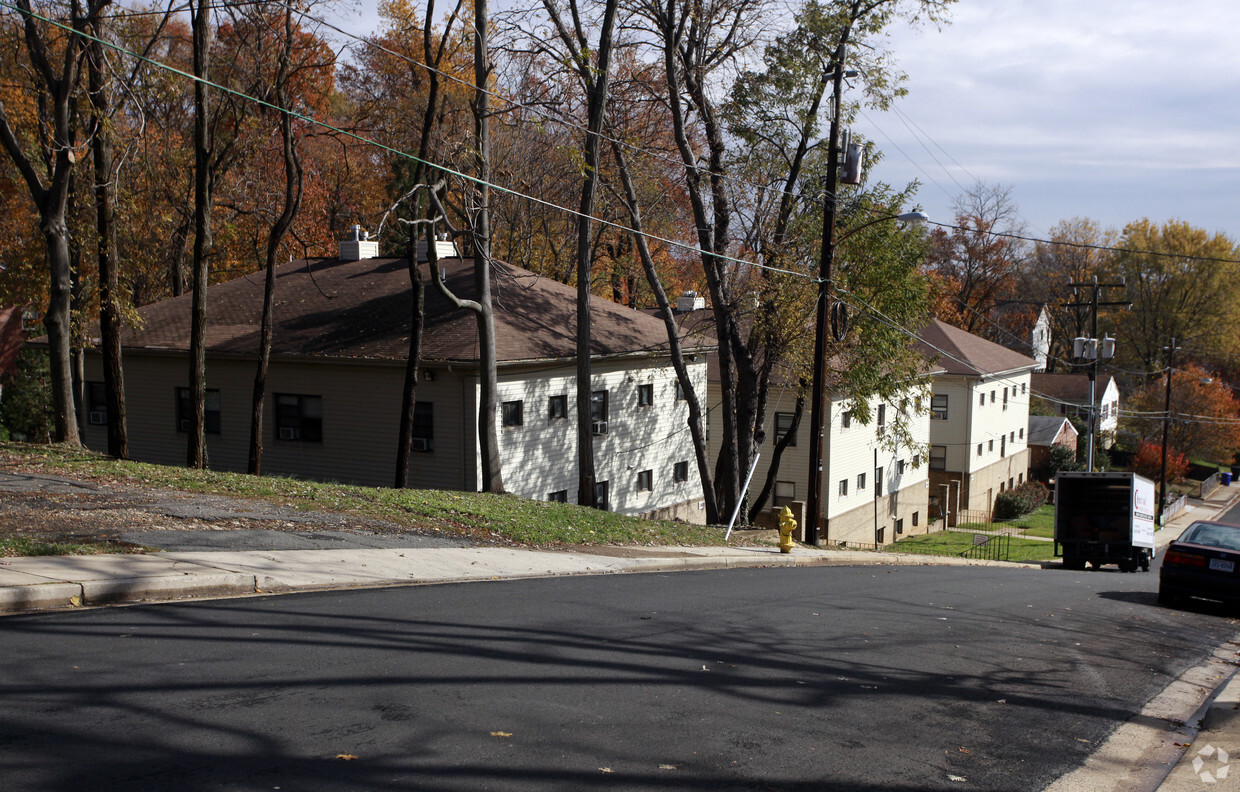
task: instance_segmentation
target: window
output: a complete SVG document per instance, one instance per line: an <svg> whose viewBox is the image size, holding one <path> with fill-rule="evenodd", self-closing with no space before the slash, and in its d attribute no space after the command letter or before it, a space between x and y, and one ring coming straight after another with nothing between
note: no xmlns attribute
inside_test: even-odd
<svg viewBox="0 0 1240 792"><path fill-rule="evenodd" d="M689 466L688 461L679 461L674 464L673 475L674 482L687 482L689 477Z"/></svg>
<svg viewBox="0 0 1240 792"><path fill-rule="evenodd" d="M548 494L547 500L551 502L563 503L567 503L567 490L558 490L560 491L555 491Z"/></svg>
<svg viewBox="0 0 1240 792"><path fill-rule="evenodd" d="M108 421L105 382L87 382L88 419L88 423L92 425L106 425Z"/></svg>
<svg viewBox="0 0 1240 792"><path fill-rule="evenodd" d="M916 511L912 513L911 520L911 525L916 528L919 524L919 512Z"/></svg>
<svg viewBox="0 0 1240 792"><path fill-rule="evenodd" d="M523 400L517 400L515 401L507 401L502 403L502 426L508 428L523 426Z"/></svg>
<svg viewBox="0 0 1240 792"><path fill-rule="evenodd" d="M884 482L883 475L883 467L878 467L875 471L875 495L877 496L882 494L883 482Z"/></svg>
<svg viewBox="0 0 1240 792"><path fill-rule="evenodd" d="M864 491L866 487L866 473L862 473L858 474L856 482L856 488L858 492Z"/></svg>
<svg viewBox="0 0 1240 792"><path fill-rule="evenodd" d="M595 483L595 508L606 511L609 510L609 481L603 481Z"/></svg>
<svg viewBox="0 0 1240 792"><path fill-rule="evenodd" d="M638 491L651 491L653 488L653 474L651 469L638 472L637 477L637 487Z"/></svg>
<svg viewBox="0 0 1240 792"><path fill-rule="evenodd" d="M983 453L983 449L984 445L980 442L977 446L977 456L981 457Z"/></svg>
<svg viewBox="0 0 1240 792"><path fill-rule="evenodd" d="M851 425L852 417L852 411L845 411L842 415L841 422L842 428L848 429Z"/></svg>
<svg viewBox="0 0 1240 792"><path fill-rule="evenodd" d="M990 401L993 405L996 401L996 392L997 391L993 390L990 393Z"/></svg>
<svg viewBox="0 0 1240 792"><path fill-rule="evenodd" d="M1007 439L1006 435L1000 438L1001 443L1000 448L1000 456L1005 458L1006 454L1006 449Z"/></svg>
<svg viewBox="0 0 1240 792"><path fill-rule="evenodd" d="M549 396L548 409L548 420L565 419L567 414L567 394Z"/></svg>
<svg viewBox="0 0 1240 792"><path fill-rule="evenodd" d="M1001 481L999 491L1001 495L1005 490L1005 483Z"/></svg>
<svg viewBox="0 0 1240 792"><path fill-rule="evenodd" d="M1018 486L1023 485L1024 481L1024 478L1023 473L1019 473L1017 477L1017 482Z"/></svg>
<svg viewBox="0 0 1240 792"><path fill-rule="evenodd" d="M1002 409L1006 410L1008 406L1008 394L1009 390L1006 386L1003 390Z"/></svg>
<svg viewBox="0 0 1240 792"><path fill-rule="evenodd" d="M638 407L652 406L653 402L654 386L651 384L638 384Z"/></svg>
<svg viewBox="0 0 1240 792"><path fill-rule="evenodd" d="M1008 482L1008 489L1013 489L1014 487L1014 480L1013 478L1009 478Z"/></svg>
<svg viewBox="0 0 1240 792"><path fill-rule="evenodd" d="M434 450L433 437L433 403L418 401L415 405L413 416L411 450L418 452L429 452Z"/></svg>
<svg viewBox="0 0 1240 792"><path fill-rule="evenodd" d="M986 394L983 393L979 394L979 406L984 406L985 404L985 395Z"/></svg>
<svg viewBox="0 0 1240 792"><path fill-rule="evenodd" d="M914 469L919 469L921 463L920 459L920 455L913 455L912 461L912 465Z"/></svg>
<svg viewBox="0 0 1240 792"><path fill-rule="evenodd" d="M1021 393L1024 394L1027 392L1027 383L1022 383L1021 388Z"/></svg>
<svg viewBox="0 0 1240 792"><path fill-rule="evenodd" d="M1010 431L1010 436L1009 438L1010 442L1015 442L1016 438L1016 434L1015 430Z"/></svg>
<svg viewBox="0 0 1240 792"><path fill-rule="evenodd" d="M993 451L994 449L994 442L993 438L989 440L988 441L988 451Z"/></svg>
<svg viewBox="0 0 1240 792"><path fill-rule="evenodd" d="M276 437L281 440L322 443L322 400L320 396L286 394L275 394L275 413Z"/></svg>
<svg viewBox="0 0 1240 792"><path fill-rule="evenodd" d="M929 458L929 470L946 470L946 456L947 448L943 445L935 445L930 447Z"/></svg>
<svg viewBox="0 0 1240 792"><path fill-rule="evenodd" d="M898 460L896 464L896 475L903 475L905 471L905 460Z"/></svg>
<svg viewBox="0 0 1240 792"><path fill-rule="evenodd" d="M776 481L775 488L774 505L781 508L790 504L796 499L795 488L795 482L787 481Z"/></svg>
<svg viewBox="0 0 1240 792"><path fill-rule="evenodd" d="M932 395L931 404L931 419L947 420L948 416L948 395Z"/></svg>
<svg viewBox="0 0 1240 792"><path fill-rule="evenodd" d="M604 390L591 392L591 410L592 432L595 435L607 434L608 410L608 391Z"/></svg>
<svg viewBox="0 0 1240 792"><path fill-rule="evenodd" d="M899 535L903 534L903 518L895 519L894 528L895 534Z"/></svg>
<svg viewBox="0 0 1240 792"><path fill-rule="evenodd" d="M1019 429L1019 435L1020 439L1024 439L1024 435L1025 431L1023 427Z"/></svg>
<svg viewBox="0 0 1240 792"><path fill-rule="evenodd" d="M847 496L848 492L848 479L840 479L838 487L838 495L841 497Z"/></svg>
<svg viewBox="0 0 1240 792"><path fill-rule="evenodd" d="M792 430L796 413L781 413L777 412L775 415L775 442L778 443ZM788 446L792 447L796 446L796 436L794 432L789 439Z"/></svg>
<svg viewBox="0 0 1240 792"><path fill-rule="evenodd" d="M221 406L220 393L218 389L206 389L205 401L204 430L206 434L221 434ZM176 388L176 394L177 406L176 415L178 431L188 433L192 415L188 388Z"/></svg>
<svg viewBox="0 0 1240 792"><path fill-rule="evenodd" d="M678 378L675 384L675 395L674 397L675 401L680 401L685 400L685 393L681 383Z"/></svg>
<svg viewBox="0 0 1240 792"><path fill-rule="evenodd" d="M886 404L879 404L877 411L877 425L881 427L886 425Z"/></svg>

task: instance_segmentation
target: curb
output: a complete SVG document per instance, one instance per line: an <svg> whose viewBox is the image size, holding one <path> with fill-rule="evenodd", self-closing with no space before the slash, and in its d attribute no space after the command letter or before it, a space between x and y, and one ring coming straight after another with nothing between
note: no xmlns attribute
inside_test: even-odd
<svg viewBox="0 0 1240 792"><path fill-rule="evenodd" d="M0 587L0 614L17 613L32 610L68 608L74 606L74 597L80 604L83 593L81 583L50 583Z"/></svg>
<svg viewBox="0 0 1240 792"><path fill-rule="evenodd" d="M220 573L201 575L185 575L85 581L81 584L83 604L89 605L150 600L166 600L191 597L207 597L256 593L255 575L242 573Z"/></svg>

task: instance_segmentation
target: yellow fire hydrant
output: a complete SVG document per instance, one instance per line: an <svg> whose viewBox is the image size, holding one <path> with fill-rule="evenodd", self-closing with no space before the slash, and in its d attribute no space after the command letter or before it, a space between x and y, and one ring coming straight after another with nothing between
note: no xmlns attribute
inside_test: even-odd
<svg viewBox="0 0 1240 792"><path fill-rule="evenodd" d="M788 507L784 507L780 513L779 524L779 548L782 553L790 553L793 548L793 543L792 534L797 528L797 523L792 512Z"/></svg>

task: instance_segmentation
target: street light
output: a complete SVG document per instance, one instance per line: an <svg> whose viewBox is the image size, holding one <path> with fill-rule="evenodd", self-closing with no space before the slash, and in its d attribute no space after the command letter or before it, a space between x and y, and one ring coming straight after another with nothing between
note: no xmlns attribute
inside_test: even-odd
<svg viewBox="0 0 1240 792"><path fill-rule="evenodd" d="M835 249L838 244L857 232L881 222L894 221L920 225L930 220L926 213L919 211L879 216L847 232L836 241L834 237L835 205L836 197L833 191L824 196L824 225L816 321L814 363L811 402L811 420L810 477L805 530L805 539L808 544L817 544L822 498L822 461L824 441L825 361L828 325L835 318L835 326L841 331L846 327L842 304L837 307L833 302L833 284L832 269ZM832 144L828 164L828 184L835 188L838 163L834 150L838 135L837 121L833 121L831 135Z"/></svg>

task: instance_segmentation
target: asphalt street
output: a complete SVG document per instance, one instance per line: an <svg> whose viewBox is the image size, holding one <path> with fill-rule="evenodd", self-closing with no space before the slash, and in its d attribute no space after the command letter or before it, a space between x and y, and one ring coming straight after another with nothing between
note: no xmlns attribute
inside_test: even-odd
<svg viewBox="0 0 1240 792"><path fill-rule="evenodd" d="M1178 675L1236 632L1235 623L1220 614L1169 610L1155 604L1155 574L962 567L822 567L549 579L311 594L10 617L0 622L0 775L6 788L26 790L546 790L550 789L871 790L1037 790L1076 766L1113 730Z"/></svg>

